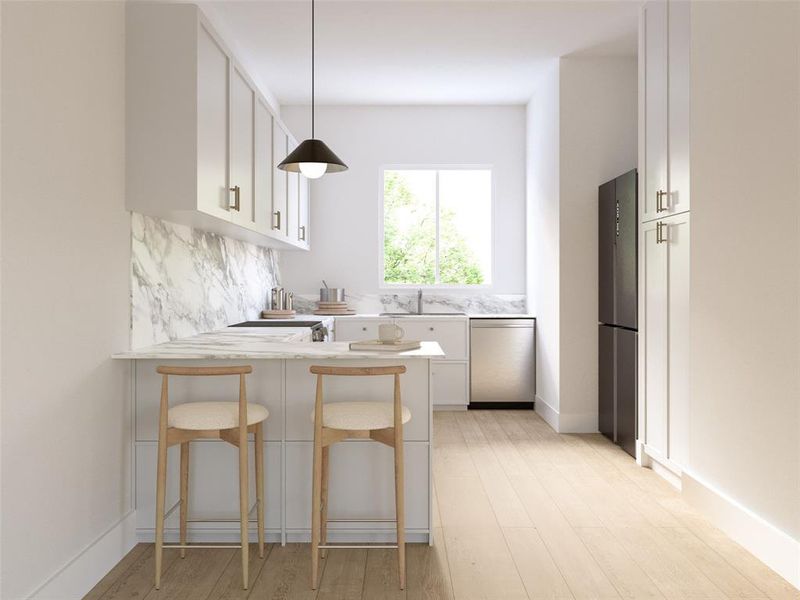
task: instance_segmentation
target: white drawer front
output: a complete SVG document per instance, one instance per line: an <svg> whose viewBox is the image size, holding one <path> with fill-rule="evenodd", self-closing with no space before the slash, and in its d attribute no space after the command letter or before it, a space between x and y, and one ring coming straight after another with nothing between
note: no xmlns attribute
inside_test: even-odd
<svg viewBox="0 0 800 600"><path fill-rule="evenodd" d="M444 320L413 318L402 318L394 322L404 329L406 339L424 341L435 341L439 343L445 353L446 360L467 360L468 355L467 346L467 319L460 320Z"/></svg>
<svg viewBox="0 0 800 600"><path fill-rule="evenodd" d="M456 362L437 362L431 364L433 404L437 406L445 405L452 406L461 405L465 406L469 404L468 381L468 364Z"/></svg>
<svg viewBox="0 0 800 600"><path fill-rule="evenodd" d="M352 341L371 340L378 339L378 329L379 325L392 323L391 319L335 319L335 341Z"/></svg>

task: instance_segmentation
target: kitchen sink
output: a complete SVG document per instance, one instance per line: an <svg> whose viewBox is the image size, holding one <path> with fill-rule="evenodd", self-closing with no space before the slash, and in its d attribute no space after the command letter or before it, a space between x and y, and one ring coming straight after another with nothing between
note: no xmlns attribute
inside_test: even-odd
<svg viewBox="0 0 800 600"><path fill-rule="evenodd" d="M400 317L437 316L466 316L466 313L460 312L435 312L413 313L399 313L387 312L385 313L380 313L380 316Z"/></svg>

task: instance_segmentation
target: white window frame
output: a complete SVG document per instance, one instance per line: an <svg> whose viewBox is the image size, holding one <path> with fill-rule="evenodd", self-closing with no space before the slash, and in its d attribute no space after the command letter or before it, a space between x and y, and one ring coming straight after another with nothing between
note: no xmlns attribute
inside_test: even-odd
<svg viewBox="0 0 800 600"><path fill-rule="evenodd" d="M382 291L402 289L444 290L489 290L493 288L496 272L496 250L494 226L496 221L495 214L495 177L494 166L490 164L386 164L379 167L378 177L379 213L378 260L378 271L379 275L378 288ZM475 284L445 284L441 283L425 284L389 283L385 281L384 244L384 174L386 170L428 170L432 171L451 170L490 170L491 181L490 192L490 221L489 225L491 256L491 283ZM439 265L439 203L438 174L437 172L436 185L436 272L438 275Z"/></svg>

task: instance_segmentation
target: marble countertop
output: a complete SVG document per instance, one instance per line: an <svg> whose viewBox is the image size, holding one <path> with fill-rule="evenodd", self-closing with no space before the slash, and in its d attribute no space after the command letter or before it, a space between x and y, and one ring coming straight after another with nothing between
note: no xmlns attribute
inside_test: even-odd
<svg viewBox="0 0 800 600"><path fill-rule="evenodd" d="M417 314L414 313L389 315L385 314L374 314L361 313L353 315L338 315L334 317L337 319L353 319L360 318L389 319L393 318L406 319L422 318L435 319L460 319L481 318L485 319L496 318L524 318L535 319L534 315L528 314L474 313L458 314L433 314L429 313Z"/></svg>
<svg viewBox="0 0 800 600"><path fill-rule="evenodd" d="M432 359L444 357L444 353L437 342L423 342L420 349L403 352L350 351L348 342L311 342L309 328L280 328L279 332L257 327L240 327L207 333L143 348L117 353L111 356L115 359L306 359L376 359L419 358Z"/></svg>

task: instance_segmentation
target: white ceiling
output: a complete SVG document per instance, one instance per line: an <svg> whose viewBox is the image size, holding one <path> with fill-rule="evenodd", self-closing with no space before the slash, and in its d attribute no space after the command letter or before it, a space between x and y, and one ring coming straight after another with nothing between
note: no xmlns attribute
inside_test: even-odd
<svg viewBox="0 0 800 600"><path fill-rule="evenodd" d="M528 101L539 72L548 60L568 55L591 56L636 55L637 1L482 1L358 1L318 0L316 6L316 97L319 104L520 104ZM310 0L276 1L233 1L200 3L227 38L233 36L233 45L258 82L268 87L280 104L308 104L310 100Z"/></svg>

